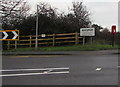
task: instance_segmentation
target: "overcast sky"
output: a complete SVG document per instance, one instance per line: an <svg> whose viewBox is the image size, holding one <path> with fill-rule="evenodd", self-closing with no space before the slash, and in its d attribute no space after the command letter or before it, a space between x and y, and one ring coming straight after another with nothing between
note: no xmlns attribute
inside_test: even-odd
<svg viewBox="0 0 120 87"><path fill-rule="evenodd" d="M91 18L92 22L100 25L104 27L106 27L110 29L113 24L114 26L114 24L118 26L118 0L28 0L28 3L29 1L31 7L35 10L36 9L35 7L38 2L45 2L49 3L52 7L58 8L58 9L59 12L63 12L67 13L68 11L68 7L72 7L72 2L75 1L83 1L83 3L87 8L90 12L91 14Z"/></svg>

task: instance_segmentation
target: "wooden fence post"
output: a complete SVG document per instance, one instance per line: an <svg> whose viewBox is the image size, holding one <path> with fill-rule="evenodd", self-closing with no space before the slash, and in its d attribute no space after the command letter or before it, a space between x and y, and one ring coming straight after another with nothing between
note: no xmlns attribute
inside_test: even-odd
<svg viewBox="0 0 120 87"><path fill-rule="evenodd" d="M53 48L55 45L55 34L53 34Z"/></svg>
<svg viewBox="0 0 120 87"><path fill-rule="evenodd" d="M30 35L30 47L32 47L32 35Z"/></svg>
<svg viewBox="0 0 120 87"><path fill-rule="evenodd" d="M8 51L10 48L10 41L6 41L8 42L7 45L8 49L7 47Z"/></svg>
<svg viewBox="0 0 120 87"><path fill-rule="evenodd" d="M78 31L77 33L76 31L75 36L75 44L78 45L79 41Z"/></svg>

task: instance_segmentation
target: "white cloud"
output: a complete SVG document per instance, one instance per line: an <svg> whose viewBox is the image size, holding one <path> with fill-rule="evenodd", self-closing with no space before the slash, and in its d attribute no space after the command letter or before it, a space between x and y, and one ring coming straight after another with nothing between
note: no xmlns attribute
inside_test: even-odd
<svg viewBox="0 0 120 87"><path fill-rule="evenodd" d="M117 8L118 10L117 2L88 2L86 3L87 7L88 8L89 8L92 14L91 16L93 20L93 22L98 23L103 26L105 26L109 28L109 26L110 28L112 24L116 24L117 26L118 22L117 24L118 18L118 12Z"/></svg>

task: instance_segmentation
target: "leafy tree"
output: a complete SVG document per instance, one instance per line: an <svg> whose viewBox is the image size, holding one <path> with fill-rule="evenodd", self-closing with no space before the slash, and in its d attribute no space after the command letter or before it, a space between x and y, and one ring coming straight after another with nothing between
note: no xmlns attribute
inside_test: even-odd
<svg viewBox="0 0 120 87"><path fill-rule="evenodd" d="M31 15L27 17L22 20L22 23L21 21L18 27L19 30L20 28L20 34L23 35L35 35L36 21L36 16L32 15Z"/></svg>
<svg viewBox="0 0 120 87"><path fill-rule="evenodd" d="M111 44L112 42L112 35L108 28L104 28L98 25L98 24L94 24L91 26L95 28L95 35L94 40L101 44Z"/></svg>
<svg viewBox="0 0 120 87"><path fill-rule="evenodd" d="M93 24L92 27L95 28L95 36L98 38L100 35L100 31L104 28L102 27L97 24Z"/></svg>

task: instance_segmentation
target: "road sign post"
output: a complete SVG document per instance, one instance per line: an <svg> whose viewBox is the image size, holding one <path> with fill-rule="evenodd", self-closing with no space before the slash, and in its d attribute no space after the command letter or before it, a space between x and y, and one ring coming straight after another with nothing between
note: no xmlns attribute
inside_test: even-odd
<svg viewBox="0 0 120 87"><path fill-rule="evenodd" d="M116 30L116 26L114 24L111 29L112 29L112 46L116 45L115 44L115 38Z"/></svg>
<svg viewBox="0 0 120 87"><path fill-rule="evenodd" d="M15 49L17 49L17 41L15 39Z"/></svg>
<svg viewBox="0 0 120 87"><path fill-rule="evenodd" d="M93 41L93 37L90 37L91 43L92 45Z"/></svg>
<svg viewBox="0 0 120 87"><path fill-rule="evenodd" d="M36 33L35 46L36 50L38 47L38 29L39 25L38 21L39 23L38 11L38 6L37 4L37 9L36 22Z"/></svg>
<svg viewBox="0 0 120 87"><path fill-rule="evenodd" d="M83 47L85 44L85 35L83 38Z"/></svg>

